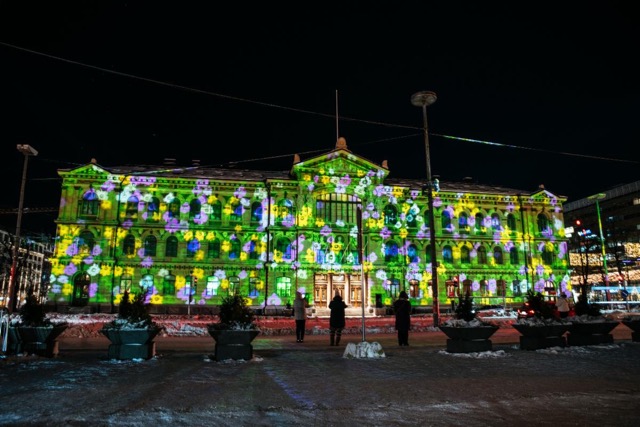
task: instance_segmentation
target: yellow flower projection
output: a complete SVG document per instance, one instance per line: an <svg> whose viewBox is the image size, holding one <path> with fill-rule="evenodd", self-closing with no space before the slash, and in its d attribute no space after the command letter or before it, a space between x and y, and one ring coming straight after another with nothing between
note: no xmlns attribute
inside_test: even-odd
<svg viewBox="0 0 640 427"><path fill-rule="evenodd" d="M102 264L100 270L100 274L102 277L106 277L111 275L113 270L111 266L110 265Z"/></svg>
<svg viewBox="0 0 640 427"><path fill-rule="evenodd" d="M316 254L314 250L310 248L306 250L306 251L304 258L306 262L310 263L314 262L316 258Z"/></svg>
<svg viewBox="0 0 640 427"><path fill-rule="evenodd" d="M63 295L68 296L72 294L73 290L73 286L69 283L65 283L62 287L61 292Z"/></svg>
<svg viewBox="0 0 640 427"><path fill-rule="evenodd" d="M163 302L163 296L159 294L153 294L151 297L150 302L151 304L156 305L161 305Z"/></svg>

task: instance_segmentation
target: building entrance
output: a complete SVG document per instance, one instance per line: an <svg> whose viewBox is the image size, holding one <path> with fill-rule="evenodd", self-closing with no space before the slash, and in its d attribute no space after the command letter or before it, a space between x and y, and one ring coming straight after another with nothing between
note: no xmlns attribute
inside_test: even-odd
<svg viewBox="0 0 640 427"><path fill-rule="evenodd" d="M314 280L314 305L321 307L328 307L331 300L336 293L339 293L345 303L350 307L361 307L363 303L363 294L360 274L332 273L320 273L315 275Z"/></svg>

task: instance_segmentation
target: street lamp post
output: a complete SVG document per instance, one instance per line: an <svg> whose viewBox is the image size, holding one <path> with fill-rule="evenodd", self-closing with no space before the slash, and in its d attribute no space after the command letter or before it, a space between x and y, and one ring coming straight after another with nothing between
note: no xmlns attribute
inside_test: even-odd
<svg viewBox="0 0 640 427"><path fill-rule="evenodd" d="M602 254L602 263L603 267L605 287L609 285L609 282L606 257L605 242L602 225L601 216L601 212L599 204L599 200L604 199L607 195L603 193L599 193L592 196L589 196L588 199L595 200L600 237Z"/></svg>
<svg viewBox="0 0 640 427"><path fill-rule="evenodd" d="M37 156L38 151L29 145L25 144L18 144L16 149L24 155L24 160L21 186L19 196L19 202L17 216L15 239L13 247L12 262L8 291L9 299L8 311L11 313L15 312L17 308L18 286L16 285L17 275L17 265L18 261L21 237L21 226L24 201L24 197L28 163L29 156Z"/></svg>
<svg viewBox="0 0 640 427"><path fill-rule="evenodd" d="M432 278L433 308L433 321L434 327L439 327L439 304L438 291L437 252L436 248L435 223L433 208L433 185L431 172L429 140L428 132L427 109L426 107L432 105L437 99L436 93L429 91L415 92L411 97L411 103L415 106L421 107L423 115L423 128L426 158L426 165L427 181L426 185L427 193L428 213L430 229L429 231L430 239L431 264Z"/></svg>

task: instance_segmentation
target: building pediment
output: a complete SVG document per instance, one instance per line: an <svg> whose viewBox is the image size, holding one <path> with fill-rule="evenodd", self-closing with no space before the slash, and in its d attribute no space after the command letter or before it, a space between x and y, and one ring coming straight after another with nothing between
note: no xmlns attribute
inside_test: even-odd
<svg viewBox="0 0 640 427"><path fill-rule="evenodd" d="M345 139L340 137L335 149L325 154L317 156L302 161L298 161L292 166L291 174L296 177L299 181L306 182L312 181L319 185L331 183L337 184L350 182L364 178L368 178L369 182L382 183L389 173L387 168L376 164L362 157L356 155L347 149Z"/></svg>

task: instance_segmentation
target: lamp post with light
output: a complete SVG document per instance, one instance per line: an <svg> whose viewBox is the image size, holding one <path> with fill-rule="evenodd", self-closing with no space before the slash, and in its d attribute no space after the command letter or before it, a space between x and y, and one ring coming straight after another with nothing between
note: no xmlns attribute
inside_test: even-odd
<svg viewBox="0 0 640 427"><path fill-rule="evenodd" d="M433 307L433 327L439 327L439 309L437 259L435 228L435 219L433 209L433 185L431 172L427 114L427 107L433 104L437 99L436 93L429 91L415 92L411 97L411 103L415 106L421 107L423 115L423 128L426 158L427 185L426 186L427 193L428 213L430 229L429 235L430 237L430 244L432 279Z"/></svg>
<svg viewBox="0 0 640 427"><path fill-rule="evenodd" d="M607 287L609 284L607 265L605 245L605 241L603 231L601 217L601 212L599 204L599 200L604 199L607 195L604 193L600 193L587 197L591 200L595 200L596 206L597 216L600 236L602 255L602 261L604 276L604 283Z"/></svg>
<svg viewBox="0 0 640 427"><path fill-rule="evenodd" d="M12 313L16 311L17 307L18 287L16 283L17 277L17 268L19 253L21 238L21 226L23 210L26 179L27 175L28 161L30 156L37 156L38 152L34 148L27 144L18 144L16 149L24 155L24 160L21 186L19 196L19 202L17 216L15 239L13 247L12 262L8 291L9 299L8 312Z"/></svg>

